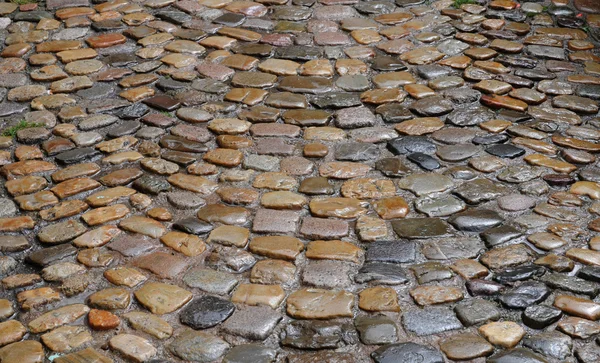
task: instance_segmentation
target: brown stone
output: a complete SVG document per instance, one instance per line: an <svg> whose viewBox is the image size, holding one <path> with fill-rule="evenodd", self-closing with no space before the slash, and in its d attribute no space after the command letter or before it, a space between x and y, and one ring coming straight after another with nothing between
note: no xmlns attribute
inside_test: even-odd
<svg viewBox="0 0 600 363"><path fill-rule="evenodd" d="M486 266L491 269L499 269L522 264L533 260L533 255L534 253L530 248L523 244L517 244L504 247L495 248L484 253L480 260Z"/></svg>
<svg viewBox="0 0 600 363"><path fill-rule="evenodd" d="M153 336L159 339L165 339L170 337L173 332L173 328L164 320L152 314L134 311L126 314L124 316L133 328Z"/></svg>
<svg viewBox="0 0 600 363"><path fill-rule="evenodd" d="M31 340L27 340L19 342L15 342L0 349L0 361L11 362L34 363L42 363L44 359L44 350L41 343Z"/></svg>
<svg viewBox="0 0 600 363"><path fill-rule="evenodd" d="M359 307L363 310L373 312L389 311L394 312L400 312L400 307L398 303L398 296L395 290L389 287L383 287L379 286L365 289L359 293Z"/></svg>
<svg viewBox="0 0 600 363"><path fill-rule="evenodd" d="M517 323L510 321L505 321L501 322L492 322L484 325L479 328L479 332L492 344L501 346L505 348L512 348L518 344L525 334L525 330Z"/></svg>
<svg viewBox="0 0 600 363"><path fill-rule="evenodd" d="M364 203L354 198L325 198L321 199L312 199L309 205L312 214L318 217L320 217L356 218L358 216L365 213L367 209L364 209Z"/></svg>
<svg viewBox="0 0 600 363"><path fill-rule="evenodd" d="M171 231L161 237L160 239L164 244L178 252L182 253L187 256L193 257L198 255L202 253L206 250L206 246L204 242L197 236L175 231Z"/></svg>
<svg viewBox="0 0 600 363"><path fill-rule="evenodd" d="M401 197L389 197L387 198L383 198L373 202L373 208L381 218L386 220L391 219L403 218L408 214L409 210L408 205L405 200Z"/></svg>
<svg viewBox="0 0 600 363"><path fill-rule="evenodd" d="M46 179L42 177L38 176L24 176L26 177L14 179L6 181L5 186L7 190L11 195L15 197L20 195L33 193L37 192L45 188L48 183Z"/></svg>
<svg viewBox="0 0 600 363"><path fill-rule="evenodd" d="M74 178L61 182L51 189L52 192L62 199L71 196L87 191L95 189L101 186L101 184L95 180L88 178Z"/></svg>
<svg viewBox="0 0 600 363"><path fill-rule="evenodd" d="M294 278L296 268L293 263L277 259L265 259L257 262L253 267L251 271L250 280L252 283L269 284L289 284Z"/></svg>
<svg viewBox="0 0 600 363"><path fill-rule="evenodd" d="M142 282L146 281L147 277L135 269L127 267L118 267L104 271L104 276L107 280L116 285L121 285L130 287L134 287Z"/></svg>
<svg viewBox="0 0 600 363"><path fill-rule="evenodd" d="M330 241L324 241L312 241L307 246L306 257L313 259L327 259L347 261L358 263L359 259L363 252L362 249L348 242L336 240Z"/></svg>
<svg viewBox="0 0 600 363"><path fill-rule="evenodd" d="M285 297L285 292L280 286L274 285L248 284L240 284L231 296L231 301L235 303L239 303L254 306L261 305L265 305L275 309L279 306Z"/></svg>
<svg viewBox="0 0 600 363"><path fill-rule="evenodd" d="M170 313L180 308L192 298L192 293L177 286L163 283L150 282L147 283L135 292L136 299L144 306L149 309L152 313L161 315L163 314Z"/></svg>
<svg viewBox="0 0 600 363"><path fill-rule="evenodd" d="M95 207L99 207L108 205L119 199L123 198L128 197L136 193L134 189L126 187L120 186L115 187L107 189L91 194L85 200L90 206Z"/></svg>
<svg viewBox="0 0 600 363"><path fill-rule="evenodd" d="M252 239L248 249L254 253L272 258L284 259L293 261L304 249L304 244L299 240L297 238L285 236L266 236L262 237L256 237Z"/></svg>
<svg viewBox="0 0 600 363"><path fill-rule="evenodd" d="M107 33L89 37L86 41L92 48L104 48L111 47L115 45L122 44L126 42L126 38L122 34L118 33Z"/></svg>
<svg viewBox="0 0 600 363"><path fill-rule="evenodd" d="M203 177L179 173L172 175L167 179L169 183L180 188L204 195L210 194L217 188L217 184Z"/></svg>
<svg viewBox="0 0 600 363"><path fill-rule="evenodd" d="M35 225L35 221L31 217L27 216L19 216L21 217L16 217L0 218L0 232L18 232L24 229L32 229Z"/></svg>
<svg viewBox="0 0 600 363"><path fill-rule="evenodd" d="M49 311L43 314L29 323L28 326L32 333L42 333L63 325L73 322L82 316L88 313L90 309L85 304L71 304L73 305L68 305Z"/></svg>
<svg viewBox="0 0 600 363"><path fill-rule="evenodd" d="M152 219L140 216L133 216L123 220L119 223L119 227L128 231L145 235L154 238L159 238L166 232L166 228L160 223Z"/></svg>
<svg viewBox="0 0 600 363"><path fill-rule="evenodd" d="M19 321L15 320L10 320L0 323L0 346L4 346L11 343L21 340L27 332L27 330Z"/></svg>
<svg viewBox="0 0 600 363"><path fill-rule="evenodd" d="M594 321L600 319L600 305L588 299L582 298L566 295L558 295L554 301L554 306L569 314Z"/></svg>
<svg viewBox="0 0 600 363"><path fill-rule="evenodd" d="M123 204L116 204L111 206L98 208L92 210L83 214L82 218L88 225L92 226L105 223L111 221L120 219L129 214L130 210Z"/></svg>
<svg viewBox="0 0 600 363"><path fill-rule="evenodd" d="M461 290L455 287L435 286L419 286L409 291L410 295L418 305L423 306L446 303L451 302L455 302L463 299L463 294Z"/></svg>
<svg viewBox="0 0 600 363"><path fill-rule="evenodd" d="M292 293L288 296L287 303L287 314L295 318L306 319L329 319L341 317L353 317L352 308L354 304L354 297L351 293L344 291L327 290L311 288L303 288Z"/></svg>
<svg viewBox="0 0 600 363"><path fill-rule="evenodd" d="M587 249L579 248L571 248L564 254L568 257L578 262L589 265L600 265L600 252Z"/></svg>

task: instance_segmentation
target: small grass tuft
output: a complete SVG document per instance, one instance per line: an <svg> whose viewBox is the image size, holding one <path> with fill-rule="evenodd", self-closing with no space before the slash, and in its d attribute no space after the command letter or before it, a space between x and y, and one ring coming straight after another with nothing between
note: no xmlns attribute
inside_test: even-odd
<svg viewBox="0 0 600 363"><path fill-rule="evenodd" d="M172 117L171 118L175 116L173 114L166 111L158 111L162 114L168 117Z"/></svg>
<svg viewBox="0 0 600 363"><path fill-rule="evenodd" d="M591 31L589 26L590 25L586 24L580 28L582 29L582 30L588 34L590 34Z"/></svg>
<svg viewBox="0 0 600 363"><path fill-rule="evenodd" d="M39 127L45 126L45 123L40 123L26 122L25 120L21 120L20 122L13 126L3 130L1 134L3 136L9 136L14 137L19 130L30 128Z"/></svg>
<svg viewBox="0 0 600 363"><path fill-rule="evenodd" d="M461 9L459 8L464 4L476 4L478 3L474 0L453 0L453 7L457 9Z"/></svg>
<svg viewBox="0 0 600 363"><path fill-rule="evenodd" d="M35 3L39 2L36 0L10 0L10 2L11 2L18 5L23 5L28 4Z"/></svg>

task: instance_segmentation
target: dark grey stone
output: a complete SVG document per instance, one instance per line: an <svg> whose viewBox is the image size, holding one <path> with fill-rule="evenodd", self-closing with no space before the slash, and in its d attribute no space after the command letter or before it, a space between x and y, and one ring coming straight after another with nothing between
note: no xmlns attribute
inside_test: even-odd
<svg viewBox="0 0 600 363"><path fill-rule="evenodd" d="M539 277L544 274L546 270L542 266L534 265L525 265L512 268L497 272L494 277L494 280L498 282L503 284L512 283L519 281L529 280L535 277Z"/></svg>
<svg viewBox="0 0 600 363"><path fill-rule="evenodd" d="M542 305L534 305L526 308L522 315L522 320L524 324L531 328L536 329L543 329L559 320L562 316L562 311L556 308L550 306Z"/></svg>
<svg viewBox="0 0 600 363"><path fill-rule="evenodd" d="M395 155L402 155L406 154L415 153L434 154L436 151L436 145L432 142L426 137L422 136L404 136L388 141L387 145L387 149Z"/></svg>
<svg viewBox="0 0 600 363"><path fill-rule="evenodd" d="M516 348L506 351L500 352L488 358L487 363L548 363L548 361L542 357L527 349L523 348Z"/></svg>
<svg viewBox="0 0 600 363"><path fill-rule="evenodd" d="M503 218L497 212L486 209L470 209L454 215L447 220L451 224L457 229L461 231L472 232L481 232L493 227L500 225L503 221Z"/></svg>
<svg viewBox="0 0 600 363"><path fill-rule="evenodd" d="M115 138L127 135L132 135L140 129L142 125L139 121L123 121L119 122L117 126L111 128L108 132L108 136Z"/></svg>
<svg viewBox="0 0 600 363"><path fill-rule="evenodd" d="M411 111L413 111L420 115L425 116L438 116L446 114L450 112L454 109L453 103L449 100L440 96L431 96L418 100L414 102L409 106Z"/></svg>
<svg viewBox="0 0 600 363"><path fill-rule="evenodd" d="M43 267L67 257L75 255L77 253L77 249L69 244L62 244L60 245L51 247L43 248L31 253L26 257L27 261L33 264Z"/></svg>
<svg viewBox="0 0 600 363"><path fill-rule="evenodd" d="M137 190L143 193L149 193L147 194L157 195L161 192L163 192L171 190L171 185L163 178L146 174L139 178L133 183L132 187Z"/></svg>
<svg viewBox="0 0 600 363"><path fill-rule="evenodd" d="M338 145L335 150L335 157L337 160L348 161L365 161L375 159L379 155L379 151L378 147L374 144L368 143L362 143L354 142L352 143L346 143Z"/></svg>
<svg viewBox="0 0 600 363"><path fill-rule="evenodd" d="M455 307L455 312L458 318L465 327L476 325L500 319L501 313L496 304L490 301L482 299L469 299L461 302Z"/></svg>
<svg viewBox="0 0 600 363"><path fill-rule="evenodd" d="M494 145L490 147L486 148L486 150L489 154L503 158L508 158L512 159L521 156L525 154L525 150L516 146L508 144L501 144L497 145Z"/></svg>
<svg viewBox="0 0 600 363"><path fill-rule="evenodd" d="M542 277L540 280L552 288L572 292L576 294L580 294L587 295L594 298L598 293L599 289L598 283L589 281L573 276L556 273L549 273Z"/></svg>
<svg viewBox="0 0 600 363"><path fill-rule="evenodd" d="M444 359L441 353L436 349L426 346L410 342L387 345L382 347L371 353L371 356L376 363L402 363L406 362L433 363L443 363Z"/></svg>
<svg viewBox="0 0 600 363"><path fill-rule="evenodd" d="M223 358L223 363L269 363L274 361L277 354L277 350L258 344L244 344L233 347Z"/></svg>
<svg viewBox="0 0 600 363"><path fill-rule="evenodd" d="M348 344L356 344L358 340L356 332L351 324L331 321L292 321L286 325L280 336L282 346L300 349L333 349L342 347Z"/></svg>
<svg viewBox="0 0 600 363"><path fill-rule="evenodd" d="M437 218L407 218L405 219L392 221L392 226L395 232L400 238L419 239L437 237L445 237L450 235L450 227L444 220Z"/></svg>
<svg viewBox="0 0 600 363"><path fill-rule="evenodd" d="M433 157L429 155L422 153L418 152L416 153L412 153L407 155L407 159L413 162L423 169L429 171L437 169L441 167L440 163Z"/></svg>
<svg viewBox="0 0 600 363"><path fill-rule="evenodd" d="M416 244L413 242L401 241L379 241L369 244L367 249L365 261L368 262L403 263L409 263L414 261L416 257Z"/></svg>
<svg viewBox="0 0 600 363"><path fill-rule="evenodd" d="M523 346L531 349L536 352L552 358L563 360L571 355L572 341L570 337L557 331L549 331L526 337L523 340Z"/></svg>
<svg viewBox="0 0 600 363"><path fill-rule="evenodd" d="M64 152L56 155L55 159L60 162L64 164L73 164L78 163L91 159L100 154L100 152L93 148L81 148L79 149L75 149Z"/></svg>
<svg viewBox="0 0 600 363"><path fill-rule="evenodd" d="M188 233L198 235L207 233L211 231L214 227L210 224L206 222L200 220L194 217L183 219L178 221L173 224L173 227L178 230Z"/></svg>
<svg viewBox="0 0 600 363"><path fill-rule="evenodd" d="M455 110L448 115L447 119L452 125L464 127L467 126L474 126L490 120L495 118L495 113L486 108L482 107L471 108L459 109Z"/></svg>
<svg viewBox="0 0 600 363"><path fill-rule="evenodd" d="M402 284L408 282L408 279L404 270L400 266L396 264L372 262L372 263L365 263L355 276L355 281L358 283L365 283L372 282L380 284L386 284L393 285Z"/></svg>
<svg viewBox="0 0 600 363"><path fill-rule="evenodd" d="M543 301L550 295L551 291L544 283L533 281L525 282L503 294L499 299L502 303L505 306L512 309L524 309L532 305Z"/></svg>
<svg viewBox="0 0 600 363"><path fill-rule="evenodd" d="M518 237L522 235L520 231L514 227L509 225L502 225L497 227L496 227L485 230L481 235L481 236L485 242L487 247L491 248L495 246L509 241Z"/></svg>
<svg viewBox="0 0 600 363"><path fill-rule="evenodd" d="M212 296L204 296L193 301L182 310L180 314L180 322L197 330L200 329L206 329L214 326L226 320L235 311L235 306L230 301Z"/></svg>

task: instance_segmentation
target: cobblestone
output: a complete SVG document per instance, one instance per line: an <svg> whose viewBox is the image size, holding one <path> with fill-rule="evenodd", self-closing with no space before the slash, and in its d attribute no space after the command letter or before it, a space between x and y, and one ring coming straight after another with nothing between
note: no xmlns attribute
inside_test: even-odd
<svg viewBox="0 0 600 363"><path fill-rule="evenodd" d="M596 155L600 150L600 4L593 0L429 0L255 0L43 0L20 5L14 0L0 3L0 174L4 181L0 190L0 362L343 362L597 362L600 312L600 176Z"/></svg>

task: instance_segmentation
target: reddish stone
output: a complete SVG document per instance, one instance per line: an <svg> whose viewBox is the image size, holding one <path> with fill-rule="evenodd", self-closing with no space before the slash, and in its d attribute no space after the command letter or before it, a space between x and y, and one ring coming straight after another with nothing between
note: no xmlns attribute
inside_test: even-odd
<svg viewBox="0 0 600 363"><path fill-rule="evenodd" d="M293 45L293 41L291 36L288 34L264 34L259 42L269 44L275 46L280 46L282 47L289 46Z"/></svg>
<svg viewBox="0 0 600 363"><path fill-rule="evenodd" d="M20 5L19 10L22 12L32 11L38 8L38 4L34 3L29 3L31 4L26 4Z"/></svg>
<svg viewBox="0 0 600 363"><path fill-rule="evenodd" d="M120 319L115 315L107 311L102 310L92 309L88 315L88 321L91 328L95 330L108 330L116 328L120 323Z"/></svg>
<svg viewBox="0 0 600 363"><path fill-rule="evenodd" d="M88 38L86 41L92 48L105 48L124 43L126 42L126 37L119 33L105 33L107 34L102 34Z"/></svg>
<svg viewBox="0 0 600 363"><path fill-rule="evenodd" d="M113 81L121 78L132 73L134 73L130 70L126 69L108 69L108 70L98 73L95 78L96 81L105 82Z"/></svg>
<svg viewBox="0 0 600 363"><path fill-rule="evenodd" d="M0 218L0 232L18 232L24 229L30 229L34 228L35 224L34 220L28 216L19 216L17 217L12 217Z"/></svg>

